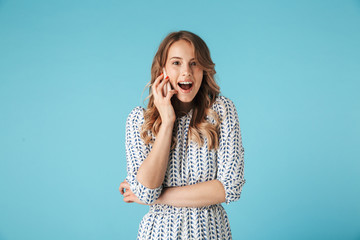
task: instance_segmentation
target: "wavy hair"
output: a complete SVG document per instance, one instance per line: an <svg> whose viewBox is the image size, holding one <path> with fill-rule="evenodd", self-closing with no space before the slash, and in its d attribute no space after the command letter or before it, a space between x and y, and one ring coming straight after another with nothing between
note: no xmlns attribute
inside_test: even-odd
<svg viewBox="0 0 360 240"><path fill-rule="evenodd" d="M203 70L203 76L202 83L198 92L193 101L193 112L191 121L189 127L189 138L194 141L201 147L204 143L204 136L207 140L207 145L209 149L217 149L219 145L219 117L215 111L210 108L212 106L220 92L220 88L215 81L214 76L216 73L214 64L210 56L210 52L205 42L197 35L188 31L179 31L168 34L161 43L153 59L151 70L151 80L149 84L149 92L147 108L144 113L144 122L141 129L141 138L144 140L145 144L153 143L152 132L155 137L159 131L162 121L159 113L155 105L151 87L155 80L162 72L163 67L165 66L169 49L174 42L181 40L185 40L192 44L195 50L195 58L200 66ZM175 130L173 133L171 148L175 147L177 139ZM213 122L207 120L207 116L213 119Z"/></svg>

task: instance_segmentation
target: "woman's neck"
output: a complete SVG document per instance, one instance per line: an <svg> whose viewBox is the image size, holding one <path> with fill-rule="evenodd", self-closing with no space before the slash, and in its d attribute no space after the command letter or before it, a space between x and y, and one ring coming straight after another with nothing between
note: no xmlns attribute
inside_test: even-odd
<svg viewBox="0 0 360 240"><path fill-rule="evenodd" d="M193 102L182 102L175 97L172 98L172 103L177 117L180 117L187 114L193 107Z"/></svg>

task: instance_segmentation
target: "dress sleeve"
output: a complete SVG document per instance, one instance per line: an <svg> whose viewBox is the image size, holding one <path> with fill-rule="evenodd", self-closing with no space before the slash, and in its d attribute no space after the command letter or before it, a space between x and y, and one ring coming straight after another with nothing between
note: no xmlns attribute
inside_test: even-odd
<svg viewBox="0 0 360 240"><path fill-rule="evenodd" d="M244 178L244 150L242 143L239 121L236 109L232 101L228 99L223 98L220 116L221 121L220 128L220 134L218 155L217 162L218 166L217 173L217 179L222 183L225 190L225 203L228 204L239 199L241 194L242 188L246 180Z"/></svg>
<svg viewBox="0 0 360 240"><path fill-rule="evenodd" d="M136 177L139 167L146 158L150 151L149 147L144 143L140 136L140 132L141 126L144 120L143 115L143 110L140 106L132 110L127 119L126 124L126 137L125 142L126 148L127 170L127 174L126 181L129 183L131 191L138 197L140 201L144 202L146 204L151 204L160 196L162 189L162 184L159 188L151 189L146 187L139 182Z"/></svg>

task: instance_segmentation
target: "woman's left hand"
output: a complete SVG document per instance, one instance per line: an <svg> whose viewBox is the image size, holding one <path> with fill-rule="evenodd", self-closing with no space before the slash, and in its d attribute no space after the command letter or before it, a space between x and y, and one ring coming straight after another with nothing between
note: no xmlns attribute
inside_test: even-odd
<svg viewBox="0 0 360 240"><path fill-rule="evenodd" d="M128 182L125 179L120 185L119 190L121 194L122 194L124 198L124 202L128 203L132 203L134 202L139 204L146 205L146 204L139 200L137 196L130 190L130 186Z"/></svg>

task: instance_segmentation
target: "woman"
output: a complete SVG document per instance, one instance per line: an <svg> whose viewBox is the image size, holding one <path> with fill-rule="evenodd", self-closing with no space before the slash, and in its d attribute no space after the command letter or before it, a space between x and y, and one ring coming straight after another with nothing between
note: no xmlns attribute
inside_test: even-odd
<svg viewBox="0 0 360 240"><path fill-rule="evenodd" d="M150 211L142 218L137 239L231 239L231 232L227 215L221 203L228 203L239 199L243 184L244 152L242 145L238 116L234 104L228 99L219 95L220 89L214 80L215 70L207 45L199 36L187 31L172 32L162 41L152 63L148 108L137 107L132 110L128 117L126 125L126 149L128 177L120 185L120 192L124 195L124 202L150 205Z"/></svg>

